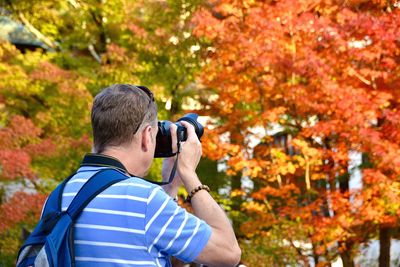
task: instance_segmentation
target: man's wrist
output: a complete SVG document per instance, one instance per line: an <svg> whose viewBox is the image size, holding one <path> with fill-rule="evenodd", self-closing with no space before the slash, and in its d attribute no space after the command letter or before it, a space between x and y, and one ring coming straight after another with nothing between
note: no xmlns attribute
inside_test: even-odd
<svg viewBox="0 0 400 267"><path fill-rule="evenodd" d="M180 175L185 188L187 192L190 192L192 189L197 187L201 185L201 183L196 173L194 172L189 172L185 174Z"/></svg>
<svg viewBox="0 0 400 267"><path fill-rule="evenodd" d="M202 190L204 190L208 192L210 192L210 188L206 185L201 185L193 189L189 192L188 191L188 195L186 199L186 202L191 203L191 200L196 193Z"/></svg>

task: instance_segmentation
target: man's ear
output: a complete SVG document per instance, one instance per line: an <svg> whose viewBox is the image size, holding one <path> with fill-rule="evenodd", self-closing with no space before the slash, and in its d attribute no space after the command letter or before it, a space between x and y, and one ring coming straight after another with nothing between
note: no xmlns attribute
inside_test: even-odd
<svg viewBox="0 0 400 267"><path fill-rule="evenodd" d="M144 152L146 152L149 150L150 150L152 142L152 127L149 125L145 127L142 132L141 147Z"/></svg>

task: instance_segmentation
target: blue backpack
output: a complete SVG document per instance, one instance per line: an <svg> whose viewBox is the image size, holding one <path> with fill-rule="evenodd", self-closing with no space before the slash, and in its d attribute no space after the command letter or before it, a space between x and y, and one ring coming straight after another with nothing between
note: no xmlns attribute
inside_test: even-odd
<svg viewBox="0 0 400 267"><path fill-rule="evenodd" d="M52 267L63 266L75 266L73 227L73 226L82 211L89 203L93 198L113 184L129 178L131 178L115 169L111 168L101 170L91 177L82 187L74 198L66 211L61 211L62 194L66 184L73 175L63 181L50 195L45 205L41 219L36 227L20 249L17 260L16 267L34 266L38 266L42 267L47 266Z"/></svg>

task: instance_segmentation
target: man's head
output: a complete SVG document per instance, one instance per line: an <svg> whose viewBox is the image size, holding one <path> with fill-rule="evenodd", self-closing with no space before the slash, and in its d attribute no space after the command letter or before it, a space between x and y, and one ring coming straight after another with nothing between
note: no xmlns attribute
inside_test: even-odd
<svg viewBox="0 0 400 267"><path fill-rule="evenodd" d="M94 141L94 152L101 153L108 148L124 146L131 144L135 138L138 138L149 125L151 130L157 127L157 107L152 94L146 87L139 87L127 84L116 84L106 88L97 95L94 100L91 117Z"/></svg>

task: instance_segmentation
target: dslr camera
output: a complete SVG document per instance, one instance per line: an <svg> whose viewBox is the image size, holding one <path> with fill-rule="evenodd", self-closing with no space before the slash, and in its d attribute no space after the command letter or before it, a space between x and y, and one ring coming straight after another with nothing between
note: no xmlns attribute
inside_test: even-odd
<svg viewBox="0 0 400 267"><path fill-rule="evenodd" d="M170 131L170 127L173 123L173 122L165 120L166 121L158 121L158 132L156 137L156 141L155 158L162 158L171 157L177 154L173 153L171 132ZM189 113L178 119L174 124L177 126L177 142L186 141L187 139L187 129L179 122L185 121L193 125L197 136L200 140L204 132L204 127L197 121L198 115L194 113Z"/></svg>

